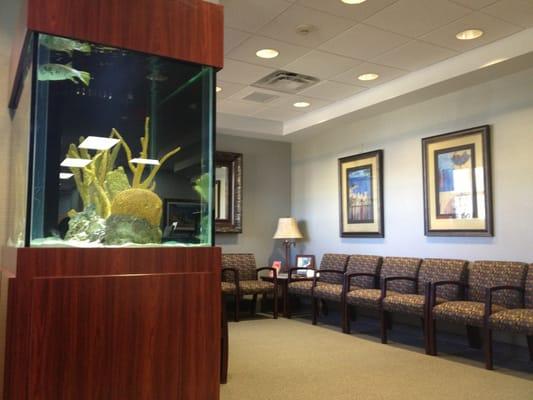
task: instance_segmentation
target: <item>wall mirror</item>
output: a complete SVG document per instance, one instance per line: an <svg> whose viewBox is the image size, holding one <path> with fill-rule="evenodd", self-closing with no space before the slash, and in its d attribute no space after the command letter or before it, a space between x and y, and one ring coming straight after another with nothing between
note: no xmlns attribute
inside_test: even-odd
<svg viewBox="0 0 533 400"><path fill-rule="evenodd" d="M217 233L242 233L242 153L222 152L216 151L215 156L215 228Z"/></svg>

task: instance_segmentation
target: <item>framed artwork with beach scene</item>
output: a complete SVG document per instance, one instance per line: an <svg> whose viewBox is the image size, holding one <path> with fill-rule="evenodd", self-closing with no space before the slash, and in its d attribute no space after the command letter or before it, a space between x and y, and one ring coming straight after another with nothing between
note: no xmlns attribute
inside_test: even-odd
<svg viewBox="0 0 533 400"><path fill-rule="evenodd" d="M378 150L370 152L346 157L339 159L339 179L340 237L384 237L383 200L383 150Z"/></svg>
<svg viewBox="0 0 533 400"><path fill-rule="evenodd" d="M482 126L469 129L426 138L422 140L423 169L424 177L425 231L426 236L493 236L492 205L490 151L490 126Z"/></svg>

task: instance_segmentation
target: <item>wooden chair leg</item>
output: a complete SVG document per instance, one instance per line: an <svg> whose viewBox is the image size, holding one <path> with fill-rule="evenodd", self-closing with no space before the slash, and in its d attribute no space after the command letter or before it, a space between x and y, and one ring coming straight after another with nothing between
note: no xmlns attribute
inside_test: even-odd
<svg viewBox="0 0 533 400"><path fill-rule="evenodd" d="M432 318L428 321L429 335L429 339L430 355L437 356L438 354L437 350L436 325L436 320Z"/></svg>
<svg viewBox="0 0 533 400"><path fill-rule="evenodd" d="M312 324L315 325L317 324L318 308L318 298L317 300L314 296L312 299Z"/></svg>
<svg viewBox="0 0 533 400"><path fill-rule="evenodd" d="M381 341L383 344L387 344L387 333L388 325L387 321L389 318L389 314L390 313L386 312L382 307L380 311L381 333Z"/></svg>
<svg viewBox="0 0 533 400"><path fill-rule="evenodd" d="M493 369L493 349L492 330L491 330L487 328L485 329L484 330L484 345L485 361L485 365L486 369L491 370Z"/></svg>
<svg viewBox="0 0 533 400"><path fill-rule="evenodd" d="M471 348L477 349L481 349L482 347L482 341L480 329L479 327L471 326L467 325L466 327L467 333L468 343Z"/></svg>
<svg viewBox="0 0 533 400"><path fill-rule="evenodd" d="M533 335L529 335L528 337L527 335L527 340L529 352L530 360L533 361Z"/></svg>
<svg viewBox="0 0 533 400"><path fill-rule="evenodd" d="M257 300L258 295L257 294L253 294L253 295L250 308L250 315L254 316L256 314ZM263 301L265 297L266 296L263 296ZM262 303L263 305L263 302Z"/></svg>
<svg viewBox="0 0 533 400"><path fill-rule="evenodd" d="M278 291L276 290L274 290L273 297L273 318L276 319L278 318Z"/></svg>
<svg viewBox="0 0 533 400"><path fill-rule="evenodd" d="M347 334L350 334L351 330L351 320L350 315L351 307L346 303L344 303L343 310L343 316L345 324L344 323L344 328L343 332Z"/></svg>
<svg viewBox="0 0 533 400"><path fill-rule="evenodd" d="M285 317L288 319L292 318L291 317L291 298L289 292L287 291L285 296L284 299L284 303Z"/></svg>
<svg viewBox="0 0 533 400"><path fill-rule="evenodd" d="M239 295L235 295L234 298L234 303L235 301L234 308L234 320L235 322L239 322L239 309L240 297Z"/></svg>
<svg viewBox="0 0 533 400"><path fill-rule="evenodd" d="M329 314L328 306L325 300L324 299L320 299L320 308L321 310L323 315L326 316Z"/></svg>

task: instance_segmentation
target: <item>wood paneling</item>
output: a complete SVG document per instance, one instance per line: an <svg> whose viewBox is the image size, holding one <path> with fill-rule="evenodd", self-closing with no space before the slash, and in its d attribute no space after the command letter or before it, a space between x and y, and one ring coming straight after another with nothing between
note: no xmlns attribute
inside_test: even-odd
<svg viewBox="0 0 533 400"><path fill-rule="evenodd" d="M28 0L28 29L58 35L164 56L219 68L223 67L223 6L198 0Z"/></svg>
<svg viewBox="0 0 533 400"><path fill-rule="evenodd" d="M79 400L90 399L117 400L127 399L140 400L179 399L218 400L220 367L220 248L181 248L45 249L25 248L19 250L17 276L10 289L8 347L4 400Z"/></svg>

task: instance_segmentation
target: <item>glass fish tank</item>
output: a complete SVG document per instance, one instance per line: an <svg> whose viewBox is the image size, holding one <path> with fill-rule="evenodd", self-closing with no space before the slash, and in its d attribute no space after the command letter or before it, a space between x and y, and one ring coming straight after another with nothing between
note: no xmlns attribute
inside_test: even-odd
<svg viewBox="0 0 533 400"><path fill-rule="evenodd" d="M35 34L34 39L31 154L29 169L28 217L25 237L26 245L51 247L152 246L192 246L213 245L212 215L213 128L214 110L214 70L210 67L132 51L45 34Z"/></svg>

